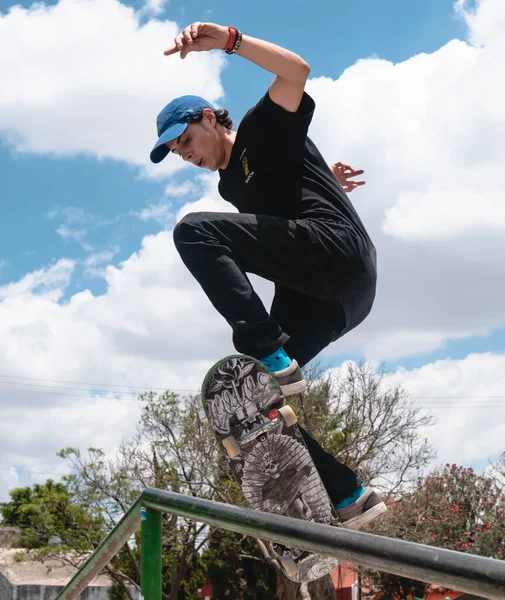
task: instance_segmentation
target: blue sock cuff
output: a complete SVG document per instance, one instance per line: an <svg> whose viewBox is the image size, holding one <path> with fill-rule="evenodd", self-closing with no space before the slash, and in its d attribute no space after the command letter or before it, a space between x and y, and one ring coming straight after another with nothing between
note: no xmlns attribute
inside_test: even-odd
<svg viewBox="0 0 505 600"><path fill-rule="evenodd" d="M366 489L362 486L360 486L353 494L335 506L335 509L340 510L338 509L346 508L346 507L351 505L352 504L362 496Z"/></svg>
<svg viewBox="0 0 505 600"><path fill-rule="evenodd" d="M290 366L292 362L291 358L286 354L285 350L282 347L273 353L259 360L264 364L270 371L274 372L282 370Z"/></svg>

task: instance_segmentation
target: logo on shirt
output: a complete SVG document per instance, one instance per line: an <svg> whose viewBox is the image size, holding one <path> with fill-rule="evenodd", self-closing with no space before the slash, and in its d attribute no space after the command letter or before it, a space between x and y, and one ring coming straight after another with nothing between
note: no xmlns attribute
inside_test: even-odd
<svg viewBox="0 0 505 600"><path fill-rule="evenodd" d="M241 162L242 166L243 169L246 176L246 177L249 176L250 172L248 162L248 158L246 157L244 157Z"/></svg>
<svg viewBox="0 0 505 600"><path fill-rule="evenodd" d="M240 159L243 170L246 177L245 181L246 185L250 180L254 174L254 171L251 171L249 165L247 156L245 156L246 148L245 148L240 157Z"/></svg>

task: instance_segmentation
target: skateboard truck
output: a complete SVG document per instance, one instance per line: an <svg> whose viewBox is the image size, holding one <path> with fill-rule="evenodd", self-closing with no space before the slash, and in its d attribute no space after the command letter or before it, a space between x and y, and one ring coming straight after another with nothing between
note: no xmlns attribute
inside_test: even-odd
<svg viewBox="0 0 505 600"><path fill-rule="evenodd" d="M278 428L279 424L279 411L275 409L271 411L267 418L259 412L255 404L251 402L237 408L235 415L240 425L244 431L237 441L241 447L248 444L256 439L266 435L270 430ZM273 412L274 420L269 416Z"/></svg>
<svg viewBox="0 0 505 600"><path fill-rule="evenodd" d="M221 440L229 456L232 458L242 453L243 449L256 440L265 441L269 432L274 430L281 429L284 423L286 427L290 427L297 423L297 419L296 415L290 406L285 405L278 409L276 408L270 410L267 417L259 412L255 404L251 402L238 407L235 411L234 415L237 423L243 430L242 434L237 439L232 435Z"/></svg>

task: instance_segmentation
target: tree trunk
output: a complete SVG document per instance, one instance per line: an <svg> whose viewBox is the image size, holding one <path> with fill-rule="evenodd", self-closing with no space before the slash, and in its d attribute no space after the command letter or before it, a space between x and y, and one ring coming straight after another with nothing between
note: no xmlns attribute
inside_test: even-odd
<svg viewBox="0 0 505 600"><path fill-rule="evenodd" d="M291 581L280 572L277 572L277 596L278 600L335 600L336 594L334 586L331 577L328 575L307 584L299 584Z"/></svg>

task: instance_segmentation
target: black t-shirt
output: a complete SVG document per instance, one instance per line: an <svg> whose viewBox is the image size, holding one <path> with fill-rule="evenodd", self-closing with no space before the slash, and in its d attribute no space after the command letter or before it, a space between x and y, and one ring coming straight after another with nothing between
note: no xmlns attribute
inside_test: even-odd
<svg viewBox="0 0 505 600"><path fill-rule="evenodd" d="M221 196L232 204L242 213L276 216L291 219L312 219L321 220L340 229L345 228L361 235L362 239L370 240L356 211L317 148L307 134L315 107L314 101L305 91L297 112L290 112L273 102L267 90L263 98L246 113L237 130L236 138L227 168L219 171L220 176L219 189Z"/></svg>

